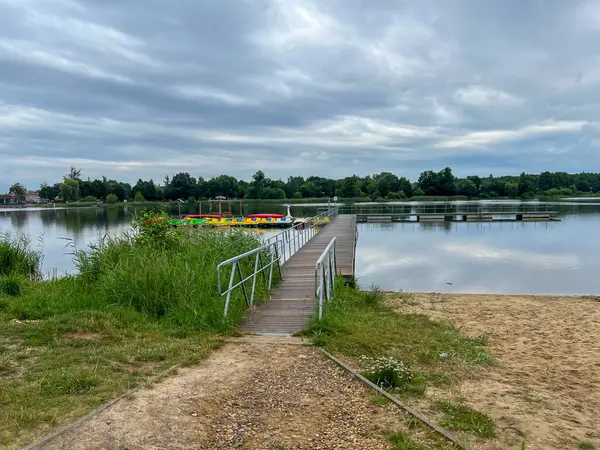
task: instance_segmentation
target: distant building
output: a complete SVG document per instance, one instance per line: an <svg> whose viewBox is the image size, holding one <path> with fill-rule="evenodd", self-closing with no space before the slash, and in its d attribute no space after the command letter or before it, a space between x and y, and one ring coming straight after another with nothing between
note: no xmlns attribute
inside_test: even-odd
<svg viewBox="0 0 600 450"><path fill-rule="evenodd" d="M38 190L26 190L25 201L26 203L31 204L36 204L41 203L40 191Z"/></svg>
<svg viewBox="0 0 600 450"><path fill-rule="evenodd" d="M20 196L9 194L0 194L0 206L3 205L16 205L25 204L26 202L26 196Z"/></svg>

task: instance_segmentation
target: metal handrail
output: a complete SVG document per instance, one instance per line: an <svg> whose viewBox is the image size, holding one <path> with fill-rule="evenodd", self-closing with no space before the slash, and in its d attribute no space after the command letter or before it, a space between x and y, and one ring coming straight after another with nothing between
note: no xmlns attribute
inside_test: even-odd
<svg viewBox="0 0 600 450"><path fill-rule="evenodd" d="M227 295L224 310L224 316L227 316L232 291L241 285L246 300L247 306L253 305L256 286L256 281L257 275L269 268L269 276L265 280L268 290L271 289L274 265L281 276L278 252L278 243L272 242L261 246L257 248L224 261L218 264L216 269L218 289L220 296ZM249 276L245 278L239 261L253 255L255 255L254 270ZM222 290L221 277L221 268L228 265L232 265L228 288L224 291ZM250 298L248 295L245 283L252 278L252 285ZM236 284L234 284L236 269L239 275L240 281ZM263 254L269 261L266 265L263 261Z"/></svg>
<svg viewBox="0 0 600 450"><path fill-rule="evenodd" d="M256 287L256 278L260 272L264 275L267 289L271 290L274 266L276 267L281 278L281 265L297 251L317 233L317 227L321 225L320 220L333 217L337 214L337 208L332 208L327 211L316 216L309 218L306 222L298 224L264 241L260 247L221 262L216 267L218 290L220 296L227 295L223 314L227 317L232 291L241 286L243 291L247 306L253 306ZM255 254L253 273L245 277L243 273L240 261ZM228 288L223 291L221 280L221 274L223 267L231 265ZM252 278L252 286L250 295L248 295L245 283ZM239 281L234 284L236 271L239 276ZM264 273L269 268L268 279ZM269 261L263 262L263 255Z"/></svg>
<svg viewBox="0 0 600 450"><path fill-rule="evenodd" d="M336 238L334 236L315 264L315 296L318 300L318 317L321 321L323 309L323 301L325 296L327 301L331 300L333 296L335 288L336 264Z"/></svg>

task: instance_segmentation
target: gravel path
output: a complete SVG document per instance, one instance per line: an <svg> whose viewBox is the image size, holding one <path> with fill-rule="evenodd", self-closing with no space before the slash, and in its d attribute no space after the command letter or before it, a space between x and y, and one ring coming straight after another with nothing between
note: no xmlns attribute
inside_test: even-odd
<svg viewBox="0 0 600 450"><path fill-rule="evenodd" d="M46 445L43 449L157 449L161 448L218 449L386 449L391 447L383 436L382 430L402 428L403 418L398 410L391 405L375 406L370 403L371 393L312 347L303 345L299 338L244 337L227 344L197 366L183 370L151 388L138 391L132 398L122 400L104 412Z"/></svg>

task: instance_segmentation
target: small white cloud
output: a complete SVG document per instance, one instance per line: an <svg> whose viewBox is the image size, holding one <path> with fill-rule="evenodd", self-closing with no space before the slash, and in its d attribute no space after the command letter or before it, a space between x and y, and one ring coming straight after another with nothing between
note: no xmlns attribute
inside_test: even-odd
<svg viewBox="0 0 600 450"><path fill-rule="evenodd" d="M459 89L455 92L454 99L457 103L469 106L480 107L506 107L517 106L521 104L523 100L502 90L477 85Z"/></svg>
<svg viewBox="0 0 600 450"><path fill-rule="evenodd" d="M231 105L256 105L260 103L257 100L250 98L238 96L215 88L197 85L189 85L187 86L178 86L173 89L177 94L186 98L195 99L211 99Z"/></svg>

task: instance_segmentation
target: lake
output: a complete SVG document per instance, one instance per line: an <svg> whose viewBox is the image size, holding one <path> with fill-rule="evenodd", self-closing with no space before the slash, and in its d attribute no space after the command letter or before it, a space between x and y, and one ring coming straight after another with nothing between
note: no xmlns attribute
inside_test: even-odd
<svg viewBox="0 0 600 450"><path fill-rule="evenodd" d="M526 204L558 211L562 220L558 222L450 223L435 224L399 223L375 224L360 224L356 260L356 273L360 288L367 289L374 285L385 290L485 293L561 294L600 295L600 278L597 274L600 251L600 203L599 199L579 200L570 199L557 202L530 202ZM0 231L25 233L31 236L33 245L44 249L43 271L47 274L54 273L60 275L74 271L71 256L74 247L83 248L106 234L117 234L129 228L133 216L140 207L110 208L93 208L0 210ZM411 210L436 207L459 212L468 210L505 211L521 203L501 201L439 203L413 202L380 205L369 203L370 208L402 207ZM324 204L292 205L292 214L296 216L313 216ZM286 212L283 205L244 205L244 214L256 212ZM261 235L271 235L275 231L269 231Z"/></svg>

